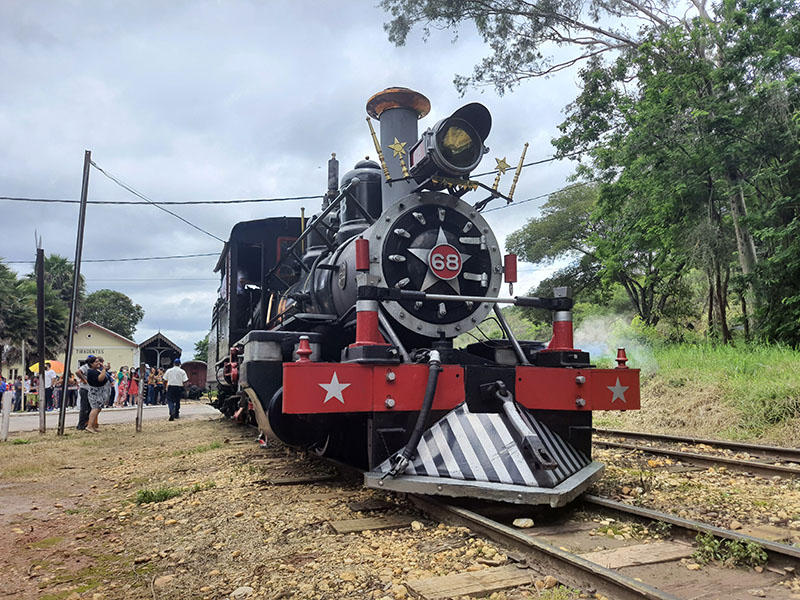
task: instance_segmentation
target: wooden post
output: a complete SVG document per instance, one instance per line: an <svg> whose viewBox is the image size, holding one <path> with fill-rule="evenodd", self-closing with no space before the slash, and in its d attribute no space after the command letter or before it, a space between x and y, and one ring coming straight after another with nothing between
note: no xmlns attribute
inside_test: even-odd
<svg viewBox="0 0 800 600"><path fill-rule="evenodd" d="M147 379L146 372L146 365L144 362L140 362L139 371L139 376L140 378L137 402L136 423L136 432L139 433L142 431L143 410L143 403Z"/></svg>
<svg viewBox="0 0 800 600"><path fill-rule="evenodd" d="M44 374L45 368L45 311L44 288L44 251L41 247L37 247L36 270L37 294L37 305L38 337L39 371L38 401L39 409L39 432L43 434L46 432L46 403L45 380Z"/></svg>

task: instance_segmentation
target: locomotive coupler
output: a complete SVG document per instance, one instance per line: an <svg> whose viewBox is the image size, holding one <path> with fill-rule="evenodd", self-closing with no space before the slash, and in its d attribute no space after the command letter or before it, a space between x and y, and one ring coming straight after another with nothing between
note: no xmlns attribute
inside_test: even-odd
<svg viewBox="0 0 800 600"><path fill-rule="evenodd" d="M547 450L540 438L524 421L517 408L512 395L504 382L499 380L492 384L496 398L501 401L503 410L509 422L512 435L526 458L533 463L532 467L537 470L554 470L559 467Z"/></svg>

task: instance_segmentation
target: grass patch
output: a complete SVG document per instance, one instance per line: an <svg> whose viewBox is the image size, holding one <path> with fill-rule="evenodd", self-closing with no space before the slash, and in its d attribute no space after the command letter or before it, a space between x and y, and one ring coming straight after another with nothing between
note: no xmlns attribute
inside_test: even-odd
<svg viewBox="0 0 800 600"><path fill-rule="evenodd" d="M710 534L700 533L696 539L698 547L693 556L700 563L718 562L726 566L756 566L763 565L767 560L767 554L761 546L753 542L742 542L734 540L721 540Z"/></svg>
<svg viewBox="0 0 800 600"><path fill-rule="evenodd" d="M201 445L191 449L183 451L178 451L173 454L176 456L185 456L202 453L212 450L222 448L224 444L220 441L215 441L208 444Z"/></svg>
<svg viewBox="0 0 800 600"><path fill-rule="evenodd" d="M185 492L182 488L164 487L160 487L153 489L145 488L137 491L135 499L135 503L138 505L149 503L153 503L162 502L178 496Z"/></svg>
<svg viewBox="0 0 800 600"><path fill-rule="evenodd" d="M216 487L216 482L212 481L209 481L204 483L197 483L193 484L189 491L191 493L195 493L206 490L211 489Z"/></svg>
<svg viewBox="0 0 800 600"><path fill-rule="evenodd" d="M45 538L37 542L33 543L29 545L30 548L41 549L45 549L54 546L63 541L63 537L48 537L50 538Z"/></svg>
<svg viewBox="0 0 800 600"><path fill-rule="evenodd" d="M11 441L12 446L13 445L22 445L31 443L32 442L28 439L22 438L16 438Z"/></svg>
<svg viewBox="0 0 800 600"><path fill-rule="evenodd" d="M630 367L653 366L642 374L642 410L625 413L596 414L595 423L601 427L644 429L661 432L743 440L763 440L772 443L793 445L800 427L800 352L783 345L749 344L740 342L735 346L706 343L662 345L647 349L647 361L636 361L632 355Z"/></svg>

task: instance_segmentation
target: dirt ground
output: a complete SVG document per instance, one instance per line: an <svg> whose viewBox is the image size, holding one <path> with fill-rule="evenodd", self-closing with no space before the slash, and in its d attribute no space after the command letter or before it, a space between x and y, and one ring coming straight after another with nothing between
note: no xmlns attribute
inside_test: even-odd
<svg viewBox="0 0 800 600"><path fill-rule="evenodd" d="M468 530L435 524L420 518L412 528L335 535L328 522L376 515L352 511L346 504L356 500L384 499L397 504L388 514L414 512L400 500L361 488L358 479L285 486L259 485L269 473L269 461L294 457L287 449L262 450L246 441L251 432L216 418L146 423L144 432L136 435L132 425L113 425L96 434L73 432L59 440L53 433L17 435L13 443L0 445L0 548L7 549L0 598L78 599L189 599L367 598L397 600L408 596L407 582L431 576L478 570L508 562L499 549L473 536ZM539 589L532 585L490 595L495 600L534 598L565 600L578 596L565 588ZM137 504L136 495L167 488L178 495L167 500ZM274 457L259 463L263 455Z"/></svg>

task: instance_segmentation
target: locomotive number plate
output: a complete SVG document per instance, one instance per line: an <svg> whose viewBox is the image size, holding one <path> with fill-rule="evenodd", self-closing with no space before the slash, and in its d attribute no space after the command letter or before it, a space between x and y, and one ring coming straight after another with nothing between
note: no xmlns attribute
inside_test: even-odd
<svg viewBox="0 0 800 600"><path fill-rule="evenodd" d="M432 272L440 279L445 280L451 280L455 278L460 274L463 264L462 256L457 249L448 244L439 244L431 250L428 261Z"/></svg>

